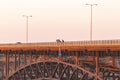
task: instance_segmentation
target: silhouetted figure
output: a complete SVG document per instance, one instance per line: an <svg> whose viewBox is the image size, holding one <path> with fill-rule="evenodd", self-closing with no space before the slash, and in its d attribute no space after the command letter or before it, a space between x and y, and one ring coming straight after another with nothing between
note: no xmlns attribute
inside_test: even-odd
<svg viewBox="0 0 120 80"><path fill-rule="evenodd" d="M61 40L59 39L56 40L57 43L61 43Z"/></svg>
<svg viewBox="0 0 120 80"><path fill-rule="evenodd" d="M62 43L64 43L64 40L62 40Z"/></svg>

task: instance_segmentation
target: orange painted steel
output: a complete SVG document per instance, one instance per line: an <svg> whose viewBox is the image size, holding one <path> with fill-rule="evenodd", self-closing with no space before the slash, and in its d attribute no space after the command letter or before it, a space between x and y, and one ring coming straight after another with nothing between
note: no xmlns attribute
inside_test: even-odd
<svg viewBox="0 0 120 80"><path fill-rule="evenodd" d="M72 67L76 68L83 71L84 72L85 72L90 75L96 77L97 77L98 80L104 80L98 76L97 75L90 72L78 66L72 64L59 61L60 62L57 61L49 60L45 60L43 61L35 62L31 64L24 66L20 68L15 72L13 74L9 75L8 79L12 80L10 78L14 75L19 71L26 68L26 67L36 64L40 63L44 63L46 62L49 63L47 62L53 63L62 64ZM42 78L45 79L47 78ZM50 79L49 77L48 79ZM60 80L61 80L61 79L60 78Z"/></svg>
<svg viewBox="0 0 120 80"><path fill-rule="evenodd" d="M62 80L65 73L66 76L67 74L66 79L72 80L73 74L79 74L79 72L78 71L82 71L81 72L81 79L89 80L89 78L94 80L98 79L99 80L106 80L110 79L115 80L119 80L120 78L120 59L119 61L120 55L120 40L105 40L101 41L81 41L67 42L61 43L59 44L55 42L39 43L30 43L24 44L26 43L16 44L0 44L0 58L4 59L5 60L0 60L1 61L5 63L4 65L5 67L4 69L5 75L3 76L5 80L16 80L16 78L19 78L18 74L22 74L21 75L22 80L24 78L25 80L26 75L30 76L31 75L37 79L39 75L35 76L32 75L32 73L35 73L34 75L36 75L34 66L40 66L37 64L41 62L43 65L41 65L44 70L43 73L47 80L46 74L47 75L51 76L47 73L51 73L46 68L47 66L43 63L47 63L47 62L51 65L48 67L52 69L51 66L54 62L58 64L54 65L55 66L57 66L55 70L59 69L58 70L56 74L58 73L59 79ZM70 78L70 73L69 69L74 69L70 71L74 72L73 73ZM76 76L76 80L80 80L79 79L80 74L79 76ZM62 54L63 55L59 56L58 52L59 54L60 51ZM30 79L32 79L32 77L27 77ZM90 76L88 75L92 75L92 79ZM53 63L49 63L51 61ZM55 72L57 71L53 71L53 73ZM58 69L57 67L58 67L60 68ZM77 71L78 70L77 72L76 69L77 67ZM40 78L43 79L43 77ZM52 79L54 78L52 77L51 77ZM73 67L71 68L68 67ZM11 78L9 77L12 76ZM58 76L53 76L56 77Z"/></svg>

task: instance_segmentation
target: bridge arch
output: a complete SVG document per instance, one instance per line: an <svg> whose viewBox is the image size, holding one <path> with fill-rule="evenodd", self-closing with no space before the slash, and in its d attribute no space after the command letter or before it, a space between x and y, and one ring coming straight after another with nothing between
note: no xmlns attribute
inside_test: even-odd
<svg viewBox="0 0 120 80"><path fill-rule="evenodd" d="M96 75L80 67L79 66L64 62L58 61L54 61L42 60L44 61L35 62L31 64L25 66L18 69L12 74L8 77L8 80L93 80L97 78L99 80L103 80Z"/></svg>

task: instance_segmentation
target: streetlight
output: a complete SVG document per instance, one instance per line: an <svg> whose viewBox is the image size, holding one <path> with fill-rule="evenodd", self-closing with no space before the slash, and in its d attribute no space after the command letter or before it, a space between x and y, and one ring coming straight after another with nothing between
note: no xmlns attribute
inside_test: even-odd
<svg viewBox="0 0 120 80"><path fill-rule="evenodd" d="M28 18L33 16L31 15L27 16L29 15L24 15L22 16L26 18L26 43L28 43Z"/></svg>
<svg viewBox="0 0 120 80"><path fill-rule="evenodd" d="M91 17L90 21L91 19L90 26L90 39L92 42L92 8L93 6L97 6L99 4L85 4L91 7Z"/></svg>

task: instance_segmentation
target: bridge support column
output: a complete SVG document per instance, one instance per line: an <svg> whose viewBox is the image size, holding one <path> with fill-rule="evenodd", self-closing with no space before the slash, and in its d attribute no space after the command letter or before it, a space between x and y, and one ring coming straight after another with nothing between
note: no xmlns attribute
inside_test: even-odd
<svg viewBox="0 0 120 80"><path fill-rule="evenodd" d="M16 62L17 58L16 53L15 51L14 58L14 69L16 72L16 67L17 63L16 65L17 60Z"/></svg>
<svg viewBox="0 0 120 80"><path fill-rule="evenodd" d="M18 69L20 66L20 51L18 54Z"/></svg>
<svg viewBox="0 0 120 80"><path fill-rule="evenodd" d="M30 52L30 57L29 55L30 63L32 63L32 52Z"/></svg>
<svg viewBox="0 0 120 80"><path fill-rule="evenodd" d="M95 61L96 65L96 76L98 76L99 70L99 52L96 52L96 57ZM95 79L97 80L97 78Z"/></svg>
<svg viewBox="0 0 120 80"><path fill-rule="evenodd" d="M116 63L115 58L114 54L113 53L112 60L112 66L115 67L116 67L115 61Z"/></svg>
<svg viewBox="0 0 120 80"><path fill-rule="evenodd" d="M7 53L5 53L5 72L6 80L7 80Z"/></svg>
<svg viewBox="0 0 120 80"><path fill-rule="evenodd" d="M78 65L78 52L76 52L75 55L75 64Z"/></svg>
<svg viewBox="0 0 120 80"><path fill-rule="evenodd" d="M24 64L25 66L27 62L26 59L26 52L24 55Z"/></svg>
<svg viewBox="0 0 120 80"><path fill-rule="evenodd" d="M5 56L5 74L6 78L4 79L8 80L9 72L9 52L6 51Z"/></svg>

